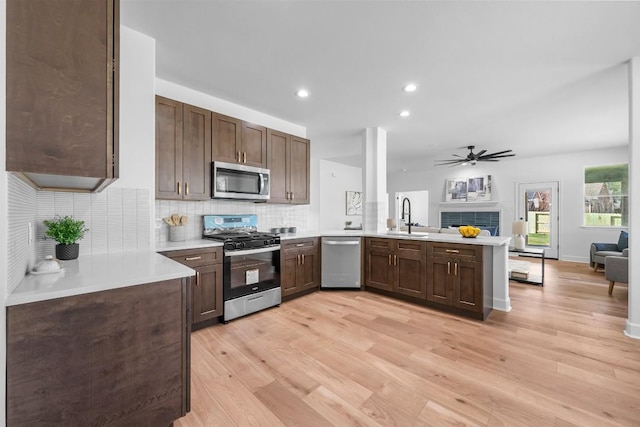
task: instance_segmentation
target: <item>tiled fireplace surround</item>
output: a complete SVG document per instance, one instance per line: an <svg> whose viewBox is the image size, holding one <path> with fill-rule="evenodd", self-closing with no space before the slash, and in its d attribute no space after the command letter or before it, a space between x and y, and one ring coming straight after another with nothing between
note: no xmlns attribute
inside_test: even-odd
<svg viewBox="0 0 640 427"><path fill-rule="evenodd" d="M301 230L307 228L309 205L282 205L246 202L213 200L197 202L154 200L148 189L116 188L111 187L100 193L84 193L37 191L12 174L8 174L8 187L9 210L8 217L8 269L8 293L12 292L36 261L54 253L55 242L45 238L43 220L52 218L56 215L68 215L84 220L89 230L80 242L80 255L112 253L151 249L155 243L168 241L168 226L161 219L175 213L189 218L186 231L186 239L195 239L201 236L202 229L202 214L258 214L259 229L265 231L275 227L294 226ZM29 225L33 227L33 244L29 245ZM154 211L155 219L151 218Z"/></svg>

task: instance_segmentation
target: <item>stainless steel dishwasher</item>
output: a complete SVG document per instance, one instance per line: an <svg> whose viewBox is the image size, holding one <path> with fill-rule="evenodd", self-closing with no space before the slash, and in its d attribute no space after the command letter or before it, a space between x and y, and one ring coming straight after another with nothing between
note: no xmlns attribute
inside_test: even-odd
<svg viewBox="0 0 640 427"><path fill-rule="evenodd" d="M322 258L321 256L322 267L321 288L361 288L361 238L358 236L336 236L334 237L322 237Z"/></svg>

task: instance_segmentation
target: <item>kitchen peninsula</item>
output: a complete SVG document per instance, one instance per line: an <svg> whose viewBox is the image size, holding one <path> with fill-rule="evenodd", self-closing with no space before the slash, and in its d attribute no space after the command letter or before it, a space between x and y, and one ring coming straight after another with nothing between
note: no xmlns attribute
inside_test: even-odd
<svg viewBox="0 0 640 427"><path fill-rule="evenodd" d="M103 425L107 424L151 426L168 425L188 412L190 403L190 278L194 271L151 251L85 256L63 264L64 271L43 275L27 275L7 300L7 424L14 426L40 425L53 422L62 425Z"/></svg>

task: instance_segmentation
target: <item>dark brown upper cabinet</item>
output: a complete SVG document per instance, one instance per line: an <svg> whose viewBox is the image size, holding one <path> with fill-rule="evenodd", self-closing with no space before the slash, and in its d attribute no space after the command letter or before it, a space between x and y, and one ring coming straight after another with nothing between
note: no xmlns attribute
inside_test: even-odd
<svg viewBox="0 0 640 427"><path fill-rule="evenodd" d="M119 0L51 0L41 1L7 0L6 5L6 105L6 167L8 171L16 172L38 189L70 189L76 191L100 191L118 177L118 110Z"/></svg>
<svg viewBox="0 0 640 427"><path fill-rule="evenodd" d="M210 200L211 129L211 111L162 97L156 95L156 198L161 199L190 200Z"/></svg>
<svg viewBox="0 0 640 427"><path fill-rule="evenodd" d="M213 160L231 163L235 163L264 168L266 168L267 162L266 148L267 130L265 127L241 121L241 120L219 114L214 114L213 121L213 139L212 146Z"/></svg>
<svg viewBox="0 0 640 427"><path fill-rule="evenodd" d="M310 184L310 141L305 139L269 129L267 133L267 166L270 170L270 203L308 204L310 196L309 188Z"/></svg>

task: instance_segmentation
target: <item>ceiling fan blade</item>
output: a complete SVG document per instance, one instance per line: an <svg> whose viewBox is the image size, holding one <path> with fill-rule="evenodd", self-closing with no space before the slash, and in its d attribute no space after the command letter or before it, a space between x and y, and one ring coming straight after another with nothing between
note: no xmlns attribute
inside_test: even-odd
<svg viewBox="0 0 640 427"><path fill-rule="evenodd" d="M487 150L481 150L481 151L476 154L475 153L476 158L478 158L482 156Z"/></svg>
<svg viewBox="0 0 640 427"><path fill-rule="evenodd" d="M487 156L503 155L502 154L513 152L512 151L512 150L503 150L498 152L487 154Z"/></svg>
<svg viewBox="0 0 640 427"><path fill-rule="evenodd" d="M502 155L496 155L486 156L481 159L481 160L488 159L501 158L512 157L516 155L514 154L506 154Z"/></svg>
<svg viewBox="0 0 640 427"><path fill-rule="evenodd" d="M466 162L466 160L462 159L460 160L434 160L437 162L441 162L436 164L437 166L444 165L453 165L460 164Z"/></svg>

